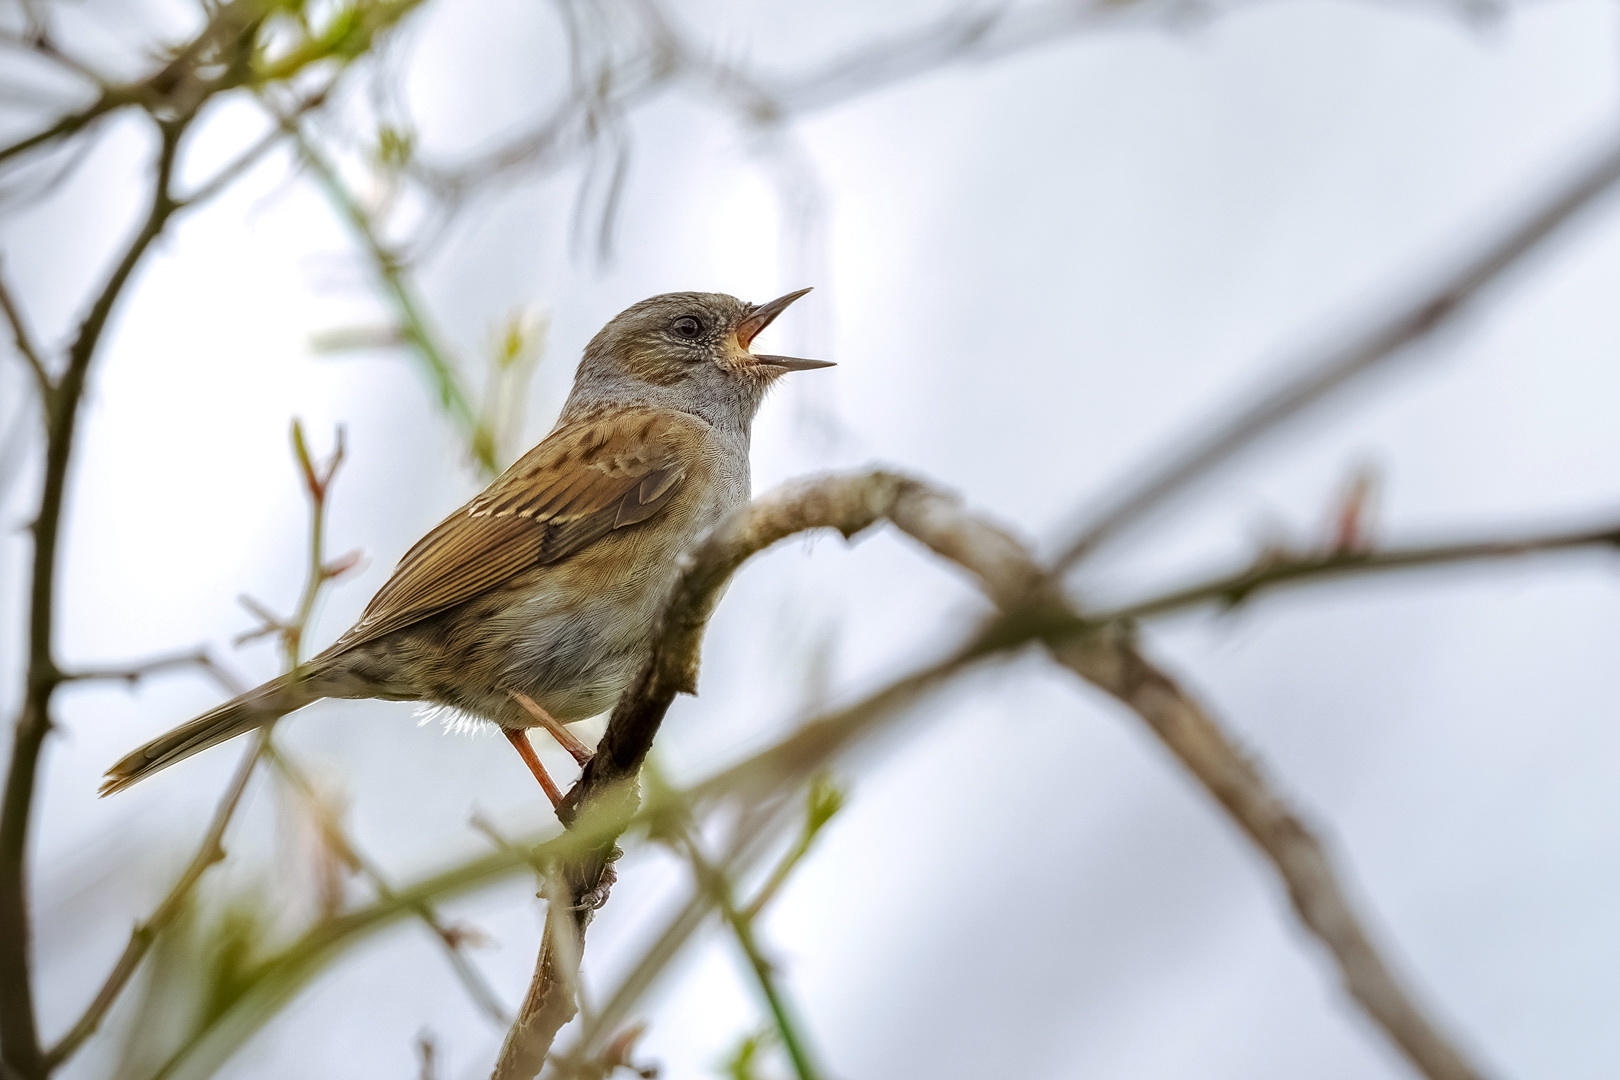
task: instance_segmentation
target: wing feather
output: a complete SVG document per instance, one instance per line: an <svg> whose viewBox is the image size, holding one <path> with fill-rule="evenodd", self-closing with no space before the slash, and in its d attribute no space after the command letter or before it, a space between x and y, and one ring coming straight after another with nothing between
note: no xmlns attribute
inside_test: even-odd
<svg viewBox="0 0 1620 1080"><path fill-rule="evenodd" d="M467 504L438 525L410 549L364 611L360 621L332 647L333 653L370 641L460 604L533 567L562 561L617 528L633 526L651 519L672 500L686 474L681 447L690 443L696 421L637 409L612 418L592 420L554 433Z"/></svg>

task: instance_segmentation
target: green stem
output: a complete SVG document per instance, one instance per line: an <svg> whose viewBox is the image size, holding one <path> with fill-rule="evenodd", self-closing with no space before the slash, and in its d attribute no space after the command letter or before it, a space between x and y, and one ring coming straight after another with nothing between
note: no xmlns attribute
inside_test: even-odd
<svg viewBox="0 0 1620 1080"><path fill-rule="evenodd" d="M278 117L327 197L367 254L380 289L394 306L401 331L436 391L440 403L465 437L477 465L487 477L500 472L490 440L482 437L482 421L461 378L458 366L439 341L430 324L422 302L396 256L383 245L373 218L342 180L335 167L312 144L294 120Z"/></svg>
<svg viewBox="0 0 1620 1080"><path fill-rule="evenodd" d="M752 917L737 906L732 883L728 875L707 860L693 835L687 833L682 840L699 880L711 893L750 967L761 995L770 1013L778 1035L799 1080L818 1080L821 1075L813 1060L801 1027L776 979L771 965L759 946Z"/></svg>

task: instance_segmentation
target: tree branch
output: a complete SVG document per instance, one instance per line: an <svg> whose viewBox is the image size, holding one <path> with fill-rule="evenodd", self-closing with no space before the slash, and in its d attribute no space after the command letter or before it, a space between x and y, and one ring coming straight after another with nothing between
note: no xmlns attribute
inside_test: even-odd
<svg viewBox="0 0 1620 1080"><path fill-rule="evenodd" d="M0 271L0 307L11 329L16 349L31 371L42 401L47 401L53 390L52 379L40 351L34 342L11 290Z"/></svg>
<svg viewBox="0 0 1620 1080"><path fill-rule="evenodd" d="M1341 344L1285 364L1281 380L1182 448L1171 453L1160 467L1148 470L1141 481L1128 486L1070 540L1055 563L1057 573L1065 571L1218 466L1354 380L1409 354L1412 346L1430 338L1476 306L1482 295L1578 214L1587 209L1620 180L1620 137L1614 137L1594 156L1478 245L1474 253L1390 314L1376 320Z"/></svg>
<svg viewBox="0 0 1620 1080"><path fill-rule="evenodd" d="M1076 626L1092 625L1066 606L1049 577L1017 539L920 482L884 473L810 481L756 502L720 526L689 555L687 568L668 602L654 650L636 683L616 708L596 754L560 809L565 825L589 809L593 821L628 820L635 801L634 780L674 694L693 689L701 634L723 585L747 557L796 532L831 526L852 537L884 517L938 555L970 572L1002 612L1002 618L950 657L897 682L857 706L806 725L785 741L693 790L694 797L761 784L774 787L820 763L899 707L974 660L1057 631L1052 649L1060 663L1130 707L1183 763L1274 864L1303 922L1335 959L1350 995L1429 1080L1477 1080L1482 1075L1451 1045L1378 955L1321 845L1261 771L1187 694L1143 657L1121 633L1077 635ZM553 919L569 918L571 938L582 945L591 910L605 900L612 839L560 865L567 893L549 899L547 927L530 990L495 1069L496 1080L527 1080L538 1072L559 1029L574 1015L575 1004L566 991L576 973L562 971L552 932Z"/></svg>
<svg viewBox="0 0 1620 1080"><path fill-rule="evenodd" d="M96 1030L129 981L160 934L180 916L206 871L225 858L223 838L246 790L253 773L269 747L270 729L261 729L249 751L244 755L231 782L217 806L210 825L193 859L149 917L134 927L123 952L84 1013L45 1055L47 1069L54 1069L70 1057Z"/></svg>
<svg viewBox="0 0 1620 1080"><path fill-rule="evenodd" d="M1620 549L1620 523L1595 528L1366 551L1330 551L1317 554L1264 553L1252 567L1229 575L1219 576L1086 618L1093 625L1129 623L1209 604L1235 607L1268 590L1319 583L1340 578L1516 558L1528 555L1595 549Z"/></svg>
<svg viewBox="0 0 1620 1080"><path fill-rule="evenodd" d="M271 111L284 132L290 137L324 193L366 253L380 288L392 303L400 323L400 333L420 361L438 395L440 405L466 437L477 466L489 477L500 471L493 457L494 447L479 437L480 419L462 379L461 370L429 323L425 308L404 271L399 258L385 246L374 219L342 179L335 166L320 153L293 118Z"/></svg>
<svg viewBox="0 0 1620 1080"><path fill-rule="evenodd" d="M62 678L53 655L56 573L62 510L78 415L90 367L108 319L134 270L177 208L171 189L176 153L190 117L160 124L161 139L152 197L143 221L85 317L68 352L68 362L45 405L46 452L39 509L32 527L34 546L30 584L28 654L23 705L14 730L13 747L0 814L0 1060L25 1080L36 1080L47 1074L33 1008L27 887L27 852L30 816L40 754L50 727L50 701Z"/></svg>
<svg viewBox="0 0 1620 1080"><path fill-rule="evenodd" d="M822 1074L813 1061L799 1022L776 981L774 967L764 954L756 937L753 917L737 905L733 885L728 874L708 859L690 828L682 829L678 844L685 853L701 888L708 892L726 922L747 962L798 1080L817 1080Z"/></svg>
<svg viewBox="0 0 1620 1080"><path fill-rule="evenodd" d="M466 954L463 939L466 934L445 923L430 899L411 898L407 903L413 913L418 916L444 950L453 972L466 990L473 1004L497 1025L505 1026L511 1019L496 993ZM318 798L314 785L298 766L272 744L268 750L273 765L299 796L321 828L327 842L345 863L364 876L381 899L391 900L400 895L379 867L367 858L336 823L323 820L318 813Z"/></svg>

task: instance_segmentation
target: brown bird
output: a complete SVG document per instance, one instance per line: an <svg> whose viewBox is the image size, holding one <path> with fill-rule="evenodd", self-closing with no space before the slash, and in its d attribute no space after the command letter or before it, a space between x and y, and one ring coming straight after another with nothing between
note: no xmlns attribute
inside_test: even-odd
<svg viewBox="0 0 1620 1080"><path fill-rule="evenodd" d="M547 438L411 548L350 630L295 673L270 680L133 751L109 769L101 794L114 792L193 754L257 728L323 698L410 700L448 707L501 726L555 804L561 796L535 756L524 729L544 725L583 763L590 754L562 725L609 710L638 671L684 550L748 497L750 426L768 388L786 372L831 366L828 362L752 353L751 342L806 288L759 306L714 293L673 293L641 301L613 319L588 343L560 418Z"/></svg>

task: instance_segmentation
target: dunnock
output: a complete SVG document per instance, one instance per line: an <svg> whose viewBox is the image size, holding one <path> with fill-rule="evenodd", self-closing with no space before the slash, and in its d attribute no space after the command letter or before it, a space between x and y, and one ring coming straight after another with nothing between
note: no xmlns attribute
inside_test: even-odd
<svg viewBox="0 0 1620 1080"><path fill-rule="evenodd" d="M545 725L580 759L589 755L562 725L610 709L638 670L684 549L749 496L749 428L767 389L785 372L832 366L826 362L751 353L753 339L808 288L759 306L714 293L672 293L639 302L610 321L586 347L570 396L551 435L411 548L350 630L293 674L271 680L136 749L110 768L101 793L115 792L182 759L326 697L412 700L450 707L501 726L555 803L559 794L534 755L524 729Z"/></svg>

